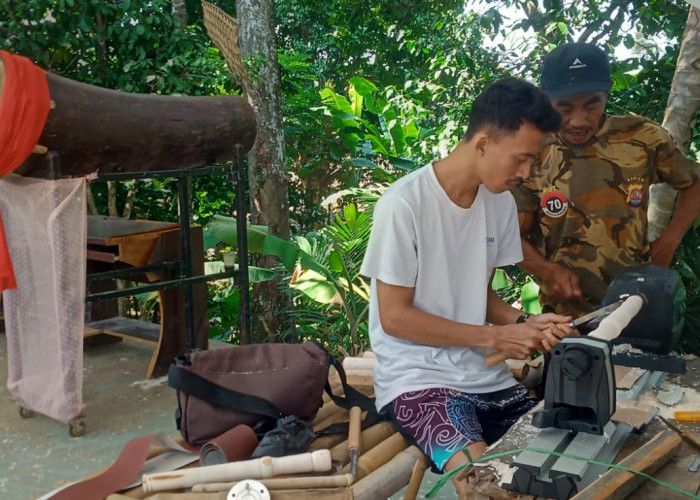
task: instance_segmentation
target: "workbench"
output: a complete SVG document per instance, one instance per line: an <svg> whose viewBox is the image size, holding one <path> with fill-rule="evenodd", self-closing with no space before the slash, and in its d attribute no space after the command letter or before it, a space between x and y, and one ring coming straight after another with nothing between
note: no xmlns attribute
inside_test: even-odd
<svg viewBox="0 0 700 500"><path fill-rule="evenodd" d="M129 220L116 217L88 216L87 254L88 276L88 297L92 294L106 294L116 289L115 277L121 277L137 283L156 284L171 281L181 274L179 262L182 258L182 250L180 224L145 220ZM99 334L130 338L154 345L155 350L146 372L146 379L164 375L175 357L188 351L191 341L185 313L189 307L193 317L194 348L206 349L208 345L208 326L206 284L201 282L192 285L192 302L187 300L185 287L167 287L157 290L159 296L160 320L159 324L119 316L115 299L88 303L85 337L89 338ZM195 275L204 275L202 228L193 225L189 230L190 274ZM143 288L133 287L132 294L142 293ZM97 280L90 280L94 276L104 278Z"/></svg>
<svg viewBox="0 0 700 500"><path fill-rule="evenodd" d="M470 492L475 498L491 499L496 500L518 498L528 499L543 498L514 492L503 488L503 483L508 481L513 470L510 466L517 453L510 453L473 466L466 471ZM624 401L618 398L618 409L622 406L648 406L654 403L659 409L659 414L673 422L673 413L677 410L697 410L697 387L700 382L700 359L688 359L686 362L688 370L684 375L667 376L673 383L685 389L685 395L678 404L671 406L665 405L656 399L653 392L648 391L640 395L637 403ZM680 440L680 444L661 467L649 475L670 483L696 496L700 491L700 472L689 472L688 468L700 451L684 440ZM531 425L532 414L540 408L537 407L520 419L503 438L486 450L484 456L500 454L526 447L530 441L540 430ZM645 478L633 492L620 491L597 496L587 493L578 495L572 498L626 498L663 498L667 500L689 497ZM661 433L674 433L658 416L639 432L631 432L613 463L619 463ZM681 422L677 425L687 432L693 432L700 435L700 423Z"/></svg>

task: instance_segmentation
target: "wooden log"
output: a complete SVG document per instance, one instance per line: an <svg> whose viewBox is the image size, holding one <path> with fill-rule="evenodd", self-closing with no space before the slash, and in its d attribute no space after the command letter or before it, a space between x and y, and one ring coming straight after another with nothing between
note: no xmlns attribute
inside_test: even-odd
<svg viewBox="0 0 700 500"><path fill-rule="evenodd" d="M184 169L233 160L234 144L240 143L246 152L253 146L256 130L256 118L253 110L244 98L237 96L218 96L200 97L135 94L107 89L75 81L47 72L47 77L51 98L56 107L50 111L39 141L40 145L60 155L61 175L84 176L99 169L99 173L132 172ZM31 155L29 159L15 171L20 174L36 177L47 177L48 171L45 155Z"/></svg>
<svg viewBox="0 0 700 500"><path fill-rule="evenodd" d="M426 460L425 456L421 450L415 446L410 446L396 455L394 458L355 483L350 487L354 500L374 500L380 498L387 498L394 494L406 485L409 481L411 473L417 459Z"/></svg>
<svg viewBox="0 0 700 500"><path fill-rule="evenodd" d="M678 435L671 431L662 431L651 440L622 460L620 464L651 475L670 460L682 441ZM576 500L583 500L624 499L638 487L646 479L641 476L621 469L610 469L597 480L592 483L572 498Z"/></svg>

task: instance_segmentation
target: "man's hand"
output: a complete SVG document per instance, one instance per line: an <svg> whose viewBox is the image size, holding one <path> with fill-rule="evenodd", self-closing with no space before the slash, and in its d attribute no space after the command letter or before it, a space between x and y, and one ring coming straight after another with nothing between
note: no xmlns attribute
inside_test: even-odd
<svg viewBox="0 0 700 500"><path fill-rule="evenodd" d="M580 332L569 324L573 317L552 313L547 313L529 317L527 322L547 324L546 332L547 338L543 339L542 344L543 350L547 352L551 351L554 346L563 337L567 335L578 335Z"/></svg>
<svg viewBox="0 0 700 500"><path fill-rule="evenodd" d="M582 293L580 288L578 276L571 271L557 264L552 264L549 272L543 277L546 283L548 296L555 301L566 301L574 299L582 299Z"/></svg>

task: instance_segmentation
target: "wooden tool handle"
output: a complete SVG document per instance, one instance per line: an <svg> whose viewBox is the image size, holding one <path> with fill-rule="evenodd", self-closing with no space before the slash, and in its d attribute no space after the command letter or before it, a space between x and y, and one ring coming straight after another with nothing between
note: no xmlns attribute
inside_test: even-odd
<svg viewBox="0 0 700 500"><path fill-rule="evenodd" d="M360 451L360 444L361 422L362 419L361 414L362 411L360 407L355 406L350 409L348 435L348 450L356 449L359 454Z"/></svg>

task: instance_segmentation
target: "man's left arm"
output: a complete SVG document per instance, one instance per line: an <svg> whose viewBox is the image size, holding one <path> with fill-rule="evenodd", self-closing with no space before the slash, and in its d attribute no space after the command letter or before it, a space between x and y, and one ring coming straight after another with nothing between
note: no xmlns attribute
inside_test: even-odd
<svg viewBox="0 0 700 500"><path fill-rule="evenodd" d="M680 243L685 233L697 217L700 212L700 181L696 181L694 184L687 188L680 190L676 204L673 217L665 231L654 241L650 243L651 253L651 264L664 267L669 267L672 261L673 255Z"/></svg>

